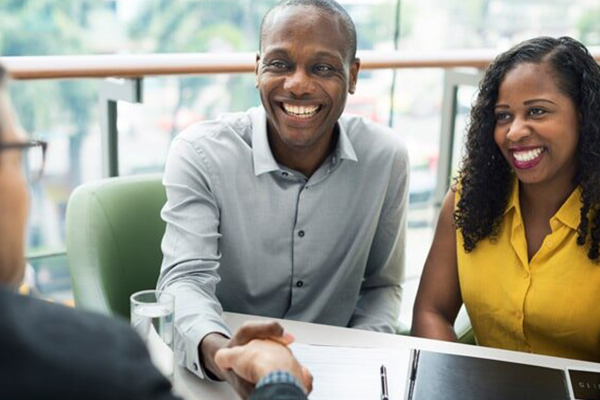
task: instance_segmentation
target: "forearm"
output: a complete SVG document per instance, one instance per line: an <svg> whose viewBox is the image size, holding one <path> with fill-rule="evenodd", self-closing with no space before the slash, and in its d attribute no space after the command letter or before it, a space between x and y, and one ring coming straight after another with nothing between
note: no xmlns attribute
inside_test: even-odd
<svg viewBox="0 0 600 400"><path fill-rule="evenodd" d="M396 165L390 176L390 182L371 247L360 292L360 297L350 323L353 327L390 333L394 332L400 310L405 263L405 243L407 220L408 180L405 168L408 163L406 155L402 152L397 160Z"/></svg>
<svg viewBox="0 0 600 400"><path fill-rule="evenodd" d="M222 370L217 365L215 362L215 356L218 350L227 347L230 339L219 333L210 333L201 341L198 347L199 357L200 360L208 377L214 380L225 380L226 378Z"/></svg>
<svg viewBox="0 0 600 400"><path fill-rule="evenodd" d="M441 313L430 310L415 310L411 331L411 335L414 336L447 341L457 341L457 337L453 326L453 322L448 319L450 318L444 317Z"/></svg>
<svg viewBox="0 0 600 400"><path fill-rule="evenodd" d="M306 394L299 388L294 385L290 384L279 383L277 384L265 385L255 390L250 397L249 400L306 400L307 398Z"/></svg>
<svg viewBox="0 0 600 400"><path fill-rule="evenodd" d="M401 295L402 291L400 285L388 285L370 288L363 288L355 310L349 323L349 327L374 331L390 333L394 333L395 327L399 314L401 302Z"/></svg>
<svg viewBox="0 0 600 400"><path fill-rule="evenodd" d="M199 282L196 275L196 280L191 277L187 279L181 278L168 284L162 288L175 295L175 332L177 336L175 354L178 363L202 378L204 369L201 355L198 350L200 342L210 334L218 333L223 337L230 337L230 331L222 318L222 307L209 289L213 285Z"/></svg>

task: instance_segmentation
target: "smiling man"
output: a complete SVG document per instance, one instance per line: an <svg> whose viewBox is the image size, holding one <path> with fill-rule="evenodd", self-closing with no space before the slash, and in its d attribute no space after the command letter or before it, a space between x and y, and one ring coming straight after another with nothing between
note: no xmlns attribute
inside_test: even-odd
<svg viewBox="0 0 600 400"><path fill-rule="evenodd" d="M168 200L161 214L168 226L162 244L164 258L158 287L176 294L176 325L179 338L177 353L180 362L198 375L227 379L239 388L243 382L236 376L223 374L214 363L214 352L229 345L230 332L221 317L222 310L387 332L392 332L400 307L403 268L408 179L407 149L397 133L362 118L342 115L348 95L354 93L360 65L356 55L356 34L354 24L344 9L332 0L286 0L269 11L262 22L260 50L256 62L256 83L263 107L221 116L217 120L199 123L184 131L173 141L164 177Z"/></svg>

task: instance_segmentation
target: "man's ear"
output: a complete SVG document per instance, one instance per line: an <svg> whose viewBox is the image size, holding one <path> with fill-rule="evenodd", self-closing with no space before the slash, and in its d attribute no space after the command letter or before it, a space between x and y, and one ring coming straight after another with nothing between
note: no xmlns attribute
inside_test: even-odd
<svg viewBox="0 0 600 400"><path fill-rule="evenodd" d="M260 61L261 57L259 52L256 53L255 66L255 72L254 70L255 76L255 87L258 87L258 76Z"/></svg>
<svg viewBox="0 0 600 400"><path fill-rule="evenodd" d="M351 94L355 93L358 76L360 68L360 60L359 58L355 58L355 59L351 64L350 68L349 83L349 88L348 92Z"/></svg>

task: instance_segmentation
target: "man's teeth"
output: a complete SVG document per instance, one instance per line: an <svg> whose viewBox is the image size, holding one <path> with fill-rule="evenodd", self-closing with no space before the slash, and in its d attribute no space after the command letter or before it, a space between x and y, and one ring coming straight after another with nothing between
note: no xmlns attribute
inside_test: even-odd
<svg viewBox="0 0 600 400"><path fill-rule="evenodd" d="M315 115L319 111L319 106L299 106L287 104L283 103L283 107L286 112L291 115L302 118L309 118Z"/></svg>
<svg viewBox="0 0 600 400"><path fill-rule="evenodd" d="M513 156L517 161L522 162L527 162L536 159L543 152L543 148L540 148L542 147L534 149L525 151L513 152Z"/></svg>

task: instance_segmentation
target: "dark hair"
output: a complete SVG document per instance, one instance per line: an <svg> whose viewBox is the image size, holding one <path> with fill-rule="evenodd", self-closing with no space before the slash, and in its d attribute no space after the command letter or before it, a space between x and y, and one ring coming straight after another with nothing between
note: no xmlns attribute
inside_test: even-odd
<svg viewBox="0 0 600 400"><path fill-rule="evenodd" d="M267 11L262 20L260 28L259 43L259 51L262 51L263 34L270 16L274 11L284 7L301 6L313 7L324 12L339 18L346 30L349 37L348 45L349 53L348 51L349 60L352 61L356 59L357 45L357 35L354 23L347 11L338 3L334 0L284 0L279 3Z"/></svg>
<svg viewBox="0 0 600 400"><path fill-rule="evenodd" d="M598 261L600 236L600 178L600 68L586 48L580 42L568 37L538 37L521 43L498 56L487 70L479 88L478 96L472 109L467 135L465 153L457 180L461 194L454 213L454 220L464 239L464 251L469 252L475 248L477 242L487 237L493 240L498 234L503 214L509 198L513 173L494 140L495 117L494 108L497 101L500 84L507 73L522 63L547 63L560 91L572 100L579 114L579 138L577 148L578 167L573 182L581 187L581 207L577 243L582 247L591 238L587 257Z"/></svg>

